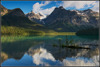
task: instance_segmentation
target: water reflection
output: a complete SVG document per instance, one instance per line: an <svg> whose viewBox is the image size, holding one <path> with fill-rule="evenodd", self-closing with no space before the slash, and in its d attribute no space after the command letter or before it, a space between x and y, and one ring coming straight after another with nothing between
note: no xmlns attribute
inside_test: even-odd
<svg viewBox="0 0 100 67"><path fill-rule="evenodd" d="M90 59L85 57L76 57L78 58L74 57L70 58L71 57L67 57L63 59L61 60L63 61L57 60L56 60L54 56L49 52L45 49L43 48L37 48L39 49L35 49L34 48L33 53L29 53L24 55L20 60L10 59L9 59L4 62L3 61L2 67L3 65L6 66L4 65L11 66L99 66L99 55L95 56L94 56L91 58Z"/></svg>
<svg viewBox="0 0 100 67"><path fill-rule="evenodd" d="M3 61L2 66L54 66L52 65L57 66L71 66L75 65L80 66L88 65L89 67L89 65L96 66L94 65L98 66L99 64L99 60L96 60L99 58L99 54L98 41L97 39L87 38L89 39L82 38L77 36L68 36L68 40L71 40L71 37L73 38L74 42L74 44L78 44L82 46L87 46L91 48L92 49L76 49L68 48L54 47L53 44L57 44L57 45L61 44L65 44L66 40L66 36L41 36L43 37L39 36L32 36L34 37L30 36L32 37L22 37L18 38L16 37L11 40L3 38L4 39L5 39L2 43L2 50L7 56L8 54L8 59L4 60ZM59 42L58 39L62 39L63 40ZM78 63L81 62L81 64ZM97 59L94 58L96 57ZM10 38L12 38L11 36Z"/></svg>

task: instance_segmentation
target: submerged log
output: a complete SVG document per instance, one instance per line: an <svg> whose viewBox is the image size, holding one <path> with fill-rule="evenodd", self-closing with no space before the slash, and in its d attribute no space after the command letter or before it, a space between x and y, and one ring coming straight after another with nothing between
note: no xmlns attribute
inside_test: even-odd
<svg viewBox="0 0 100 67"><path fill-rule="evenodd" d="M63 45L61 46L63 47L76 49L90 49L90 47L87 47L75 46Z"/></svg>
<svg viewBox="0 0 100 67"><path fill-rule="evenodd" d="M82 44L84 45L95 46L100 46L97 44Z"/></svg>

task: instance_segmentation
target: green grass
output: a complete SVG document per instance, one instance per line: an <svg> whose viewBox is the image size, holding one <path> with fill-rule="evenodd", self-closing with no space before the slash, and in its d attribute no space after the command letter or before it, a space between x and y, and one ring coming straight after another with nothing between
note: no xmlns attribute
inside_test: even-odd
<svg viewBox="0 0 100 67"><path fill-rule="evenodd" d="M57 35L76 35L76 32L58 32Z"/></svg>
<svg viewBox="0 0 100 67"><path fill-rule="evenodd" d="M11 26L1 26L1 31L2 35L21 35L25 36L32 35L75 35L75 32L56 32L52 30L47 30L47 32L45 32L41 30L35 30L23 28L19 27Z"/></svg>
<svg viewBox="0 0 100 67"><path fill-rule="evenodd" d="M46 35L76 35L76 32L56 32L50 33L51 32L44 34Z"/></svg>
<svg viewBox="0 0 100 67"><path fill-rule="evenodd" d="M2 35L25 35L23 36L32 35L43 35L45 33L42 31L38 31L40 30L36 31L38 30L27 29L13 26L1 26L1 31Z"/></svg>

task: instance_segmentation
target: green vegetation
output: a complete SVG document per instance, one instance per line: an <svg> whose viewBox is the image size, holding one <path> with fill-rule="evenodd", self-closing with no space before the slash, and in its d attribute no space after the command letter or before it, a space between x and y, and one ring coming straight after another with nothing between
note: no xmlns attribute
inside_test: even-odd
<svg viewBox="0 0 100 67"><path fill-rule="evenodd" d="M27 40L28 39L22 39L26 37L23 37L19 38L21 37L17 38L20 39L16 41L9 38L9 39L13 41L11 42L2 42L2 51L6 53L8 56L8 58L13 58L18 59L22 58L22 57L25 53L26 52L30 49L29 48L35 45L41 44L42 42L43 41L39 41L35 40L37 41L31 39Z"/></svg>
<svg viewBox="0 0 100 67"><path fill-rule="evenodd" d="M2 35L22 35L26 36L31 35L44 35L44 33L46 30L42 25L37 23L33 21L31 21L26 17L24 15L21 11L17 12L18 11L13 11L13 10L0 18L2 18L2 24L1 31ZM24 16L19 16L21 15L19 13L20 13ZM18 14L17 16L16 13L18 13Z"/></svg>
<svg viewBox="0 0 100 67"><path fill-rule="evenodd" d="M76 32L58 32L57 35L76 35Z"/></svg>
<svg viewBox="0 0 100 67"><path fill-rule="evenodd" d="M33 35L75 35L75 32L56 32L52 30L48 30L47 32L39 30L35 30L23 28L22 27L8 26L1 26L1 31L2 35L22 35L26 36Z"/></svg>
<svg viewBox="0 0 100 67"><path fill-rule="evenodd" d="M63 32L65 31L59 32L60 31L56 32L55 31L55 30L44 26L33 21L31 21L26 17L24 16L23 12L19 9L14 9L16 10L12 10L6 14L1 17L2 18L1 22L2 21L1 31L2 35L21 35L25 36L36 35L75 35L75 32ZM62 30L62 28L57 28L59 29L57 30ZM58 25L56 26L58 27Z"/></svg>
<svg viewBox="0 0 100 67"><path fill-rule="evenodd" d="M5 26L12 26L21 27L25 27L30 26L26 24L28 24L33 25L31 24L36 24L36 22L34 22L30 21L27 17L23 16L19 16L13 15L9 13L8 13L0 18L2 19L1 22L2 20L2 25Z"/></svg>
<svg viewBox="0 0 100 67"><path fill-rule="evenodd" d="M38 29L38 31L30 29L27 29L18 27L10 26L1 26L1 31L2 35L43 35L45 33L43 31L39 31Z"/></svg>
<svg viewBox="0 0 100 67"><path fill-rule="evenodd" d="M59 45L55 44L52 45L55 47L67 48L78 49L91 49L88 47L79 46L78 44L75 44L73 38L72 40L72 36L70 41L67 37L66 35L66 39L65 43L66 44L62 43L62 39L58 39Z"/></svg>
<svg viewBox="0 0 100 67"><path fill-rule="evenodd" d="M76 33L74 32L48 32L50 33L45 33L45 35L76 35Z"/></svg>
<svg viewBox="0 0 100 67"><path fill-rule="evenodd" d="M99 36L99 28L90 28L86 29L83 29L78 31L78 32L75 34L80 36L83 35L92 35Z"/></svg>
<svg viewBox="0 0 100 67"><path fill-rule="evenodd" d="M57 30L62 30L62 28L57 28Z"/></svg>
<svg viewBox="0 0 100 67"><path fill-rule="evenodd" d="M2 24L1 31L2 35L22 35L26 36L31 35L45 35L47 33L51 33L49 34L54 33L55 33L55 31L45 28L44 26L33 21L30 21L27 17L23 16L16 16L9 13L3 16L2 17Z"/></svg>

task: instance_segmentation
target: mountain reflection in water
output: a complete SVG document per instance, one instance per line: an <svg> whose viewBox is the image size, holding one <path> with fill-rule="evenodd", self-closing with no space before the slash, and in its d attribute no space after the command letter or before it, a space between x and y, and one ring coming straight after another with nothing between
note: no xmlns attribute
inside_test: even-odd
<svg viewBox="0 0 100 67"><path fill-rule="evenodd" d="M57 44L59 47L59 42L58 40L59 38L63 40L61 41L62 45L64 43L65 45L66 36L46 36L40 37L42 36L37 37L33 36L35 37L22 37L23 41L22 39L22 42L20 37L20 41L18 37L17 42L15 39L12 43L12 41L8 41L6 40L2 42L2 47L3 47L2 51L6 53L8 55L8 59L3 61L2 64L2 66L99 66L99 49L97 45L94 44L98 44L98 39L91 38L91 39L82 38L77 36L72 36L75 44L78 44L82 46L88 46L92 49L79 49L69 48L63 47L65 48L58 47L54 47L53 44ZM70 40L71 40L70 36L67 36L69 41ZM5 38L4 36L3 40ZM7 39L9 40L8 37ZM9 49L8 47L9 44Z"/></svg>
<svg viewBox="0 0 100 67"><path fill-rule="evenodd" d="M56 60L54 56L49 52L45 49L43 48L40 48L33 50L33 53L26 53L20 60L16 60L12 58L13 59L9 59L3 62L2 67L3 65L6 66L4 65L11 66L54 66L52 65L57 66L99 66L99 55L91 57L89 60L89 58L81 57L74 57L70 58L72 57L67 57L61 60Z"/></svg>

